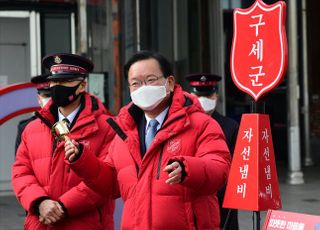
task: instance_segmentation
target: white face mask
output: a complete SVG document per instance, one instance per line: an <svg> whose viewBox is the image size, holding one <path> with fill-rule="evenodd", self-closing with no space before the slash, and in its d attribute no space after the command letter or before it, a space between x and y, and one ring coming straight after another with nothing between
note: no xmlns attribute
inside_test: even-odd
<svg viewBox="0 0 320 230"><path fill-rule="evenodd" d="M44 98L46 97L41 97L40 102L41 100L41 104L40 105L42 108L49 102L50 98L51 97L48 97Z"/></svg>
<svg viewBox="0 0 320 230"><path fill-rule="evenodd" d="M200 97L198 98L201 105L205 112L208 112L214 110L216 106L216 99L210 99L206 97Z"/></svg>
<svg viewBox="0 0 320 230"><path fill-rule="evenodd" d="M132 102L140 108L145 111L150 111L157 107L167 95L166 88L166 82L165 85L160 86L144 85L132 92L131 91L131 96Z"/></svg>

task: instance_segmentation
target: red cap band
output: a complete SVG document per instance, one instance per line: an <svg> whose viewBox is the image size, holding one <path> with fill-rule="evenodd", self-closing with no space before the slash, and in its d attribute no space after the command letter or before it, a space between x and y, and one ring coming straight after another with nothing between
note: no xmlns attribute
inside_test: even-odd
<svg viewBox="0 0 320 230"><path fill-rule="evenodd" d="M36 83L36 88L38 89L42 89L49 88L50 85L49 82L45 82L41 83Z"/></svg>
<svg viewBox="0 0 320 230"><path fill-rule="evenodd" d="M213 86L217 85L217 81L190 81L190 86Z"/></svg>
<svg viewBox="0 0 320 230"><path fill-rule="evenodd" d="M60 65L53 65L50 70L52 73L63 72L73 72L82 74L86 74L88 72L83 68L78 66L62 64L58 64Z"/></svg>

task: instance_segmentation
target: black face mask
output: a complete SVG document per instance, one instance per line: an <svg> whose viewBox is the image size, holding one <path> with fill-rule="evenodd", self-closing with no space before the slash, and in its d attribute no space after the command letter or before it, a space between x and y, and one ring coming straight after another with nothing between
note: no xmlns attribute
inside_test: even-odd
<svg viewBox="0 0 320 230"><path fill-rule="evenodd" d="M51 92L51 97L53 101L53 103L57 105L59 107L63 107L68 105L75 101L80 95L81 94L75 95L75 93L81 83L79 83L79 84L73 87L69 87L60 85L56 85L50 88Z"/></svg>

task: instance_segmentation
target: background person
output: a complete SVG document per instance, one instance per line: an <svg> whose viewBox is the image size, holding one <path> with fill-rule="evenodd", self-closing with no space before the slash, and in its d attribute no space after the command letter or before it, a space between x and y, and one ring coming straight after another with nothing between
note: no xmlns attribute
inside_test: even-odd
<svg viewBox="0 0 320 230"><path fill-rule="evenodd" d="M184 91L175 82L170 63L162 55L148 51L140 51L131 57L125 66L124 71L128 81L132 102L121 109L116 121L109 119L109 123L116 130L117 134L111 145L105 162L99 161L88 153L85 147L80 152L76 147L77 143L68 141L65 145L66 158L72 163L68 163L86 182L90 187L102 194L109 194L118 187L124 203L121 228L126 229L219 229L220 216L216 193L219 188L225 184L228 174L230 165L230 154L221 129L217 123L203 112L197 99ZM111 180L115 181L113 187L108 186Z"/></svg>
<svg viewBox="0 0 320 230"><path fill-rule="evenodd" d="M55 122L67 119L70 132L69 137L80 143L79 148L85 146L93 157L104 159L109 145L114 136L114 132L105 121L110 117L99 99L85 92L86 84L85 78L93 68L92 62L81 56L69 54L57 54L48 56L43 59L43 65L51 71L52 76L48 77L50 81L51 99L40 112L36 114L37 118L28 125L22 135L22 140L17 152L16 160L12 168L12 182L14 191L23 208L28 212L25 222L24 229L31 229L53 229L81 229L86 230L113 229L113 217L114 201L100 196L87 187L81 180L64 162L64 141L57 140L53 135L51 129Z"/></svg>
<svg viewBox="0 0 320 230"><path fill-rule="evenodd" d="M37 98L39 106L42 108L45 106L50 99L50 93L49 82L47 79L48 75L39 75L31 78L31 82L35 84L36 85L37 93ZM18 128L17 133L15 145L15 154L17 150L21 141L21 137L22 133L25 128L32 120L36 119L35 115L32 116L26 119L20 121L17 127Z"/></svg>
<svg viewBox="0 0 320 230"><path fill-rule="evenodd" d="M221 79L221 77L217 75L205 73L196 73L187 75L186 78L188 80L192 90L192 94L197 96L201 105L205 112L218 122L221 127L226 138L226 141L231 154L233 155L234 150L238 131L239 125L236 121L232 119L222 115L216 111L216 105L218 101L219 97L218 92L218 83ZM226 209L222 208L223 201L225 192L225 187L224 187L218 191L218 196L220 209L221 221L220 223L221 229L232 230L239 230L238 223L237 210L231 209Z"/></svg>

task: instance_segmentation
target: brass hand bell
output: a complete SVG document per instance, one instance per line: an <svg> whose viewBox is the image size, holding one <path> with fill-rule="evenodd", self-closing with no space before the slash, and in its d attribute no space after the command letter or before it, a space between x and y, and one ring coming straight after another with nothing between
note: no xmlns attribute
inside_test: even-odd
<svg viewBox="0 0 320 230"><path fill-rule="evenodd" d="M52 133L61 141L70 141L70 138L67 136L70 132L66 121L62 120L55 123L52 127Z"/></svg>

